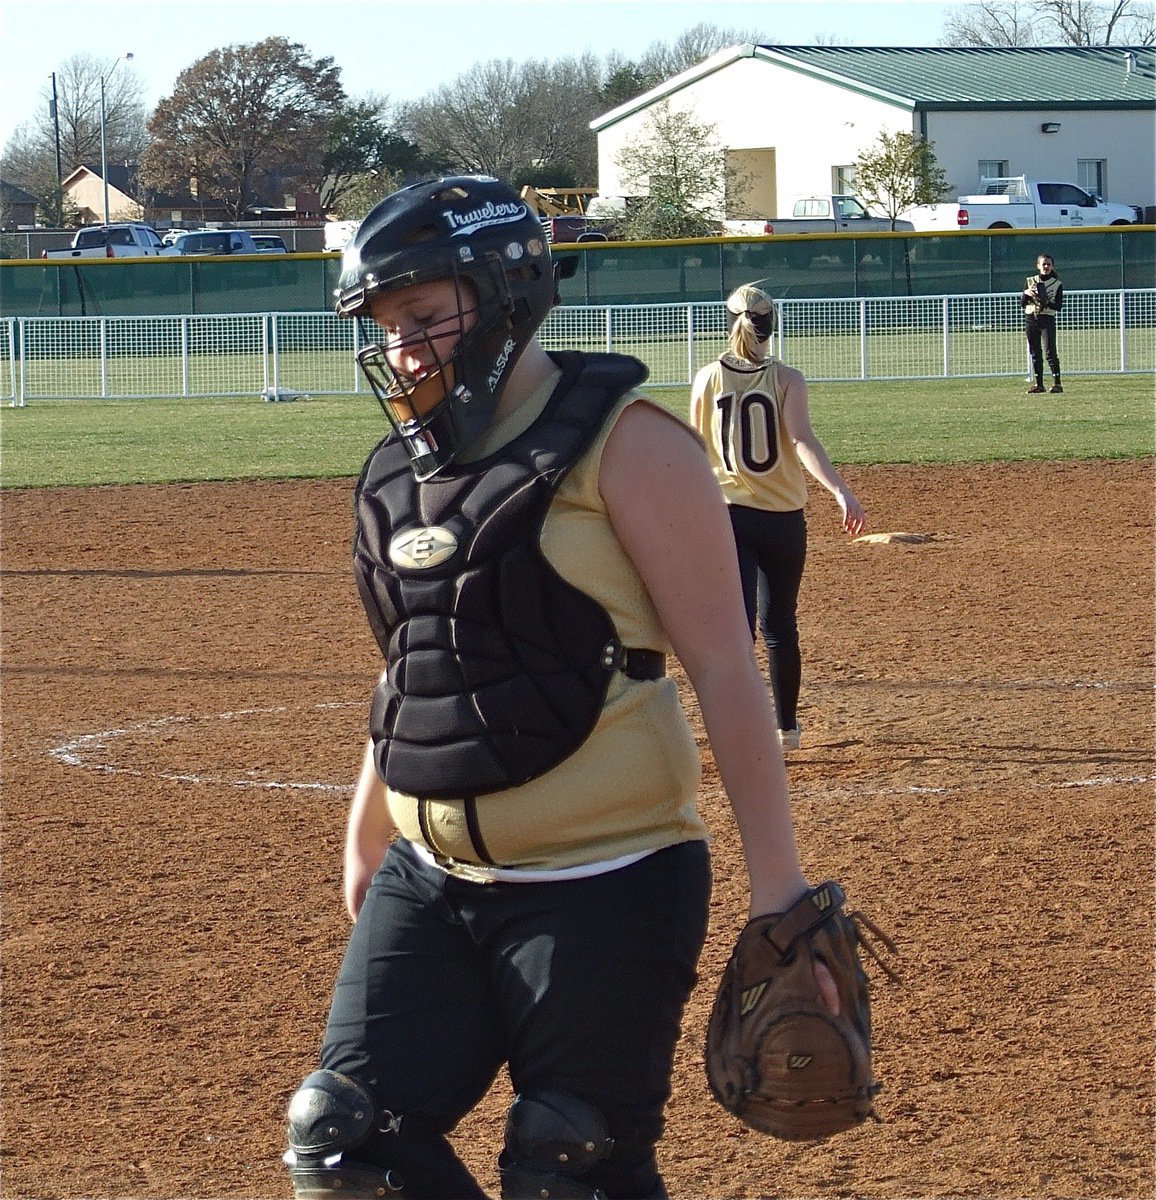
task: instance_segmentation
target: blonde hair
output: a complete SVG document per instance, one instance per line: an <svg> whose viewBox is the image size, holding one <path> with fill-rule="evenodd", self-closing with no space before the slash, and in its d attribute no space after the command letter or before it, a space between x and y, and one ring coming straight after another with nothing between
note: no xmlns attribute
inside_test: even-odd
<svg viewBox="0 0 1156 1200"><path fill-rule="evenodd" d="M726 304L729 328L728 347L731 354L747 362L759 362L769 357L769 344L777 324L777 314L773 299L762 289L750 284L739 286L728 298ZM755 326L754 317L767 318L771 318L765 337Z"/></svg>

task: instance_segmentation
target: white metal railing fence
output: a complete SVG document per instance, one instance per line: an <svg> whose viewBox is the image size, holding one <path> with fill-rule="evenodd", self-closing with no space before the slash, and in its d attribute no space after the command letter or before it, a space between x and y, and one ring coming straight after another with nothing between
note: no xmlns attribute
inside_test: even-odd
<svg viewBox="0 0 1156 1200"><path fill-rule="evenodd" d="M38 400L126 399L251 396L273 400L305 395L347 394L366 390L352 355L372 334L369 327L324 312L147 317L16 317L0 322L0 400L17 407ZM812 381L890 380L1017 375L1027 368L1022 316L1017 294L781 300L777 351ZM650 366L650 386L687 386L699 367L721 353L727 336L723 303L555 308L542 328L546 348L632 353ZM1068 292L1060 322L1059 347L1065 375L1156 372L1156 289Z"/></svg>

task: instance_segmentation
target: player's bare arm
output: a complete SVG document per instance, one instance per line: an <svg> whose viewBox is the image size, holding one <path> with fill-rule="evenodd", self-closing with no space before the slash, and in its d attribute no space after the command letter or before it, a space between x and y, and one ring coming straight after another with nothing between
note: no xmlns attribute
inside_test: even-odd
<svg viewBox="0 0 1156 1200"><path fill-rule="evenodd" d="M368 740L348 818L344 860L344 894L347 911L351 919L356 919L373 876L381 862L393 833L393 828L385 801L385 786L375 768L372 742Z"/></svg>
<svg viewBox="0 0 1156 1200"><path fill-rule="evenodd" d="M650 404L635 404L623 415L606 444L599 481L613 527L646 584L675 651L698 695L706 729L741 835L750 878L752 915L786 909L807 887L797 857L782 754L777 737L773 705L754 654L741 594L732 534L722 497L702 449L688 429Z"/></svg>
<svg viewBox="0 0 1156 1200"><path fill-rule="evenodd" d="M842 528L852 536L858 535L866 525L865 511L839 472L832 463L821 441L815 433L810 419L808 387L805 377L796 369L780 365L779 376L784 385L784 416L788 433L795 445L799 459L805 470L836 498L842 513Z"/></svg>

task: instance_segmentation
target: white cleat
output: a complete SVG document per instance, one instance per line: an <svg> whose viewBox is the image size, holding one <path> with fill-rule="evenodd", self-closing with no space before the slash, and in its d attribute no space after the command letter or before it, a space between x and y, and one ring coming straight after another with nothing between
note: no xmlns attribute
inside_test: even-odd
<svg viewBox="0 0 1156 1200"><path fill-rule="evenodd" d="M797 750L800 748L802 728L797 722L795 727L791 729L780 729L779 732L781 747L784 752Z"/></svg>

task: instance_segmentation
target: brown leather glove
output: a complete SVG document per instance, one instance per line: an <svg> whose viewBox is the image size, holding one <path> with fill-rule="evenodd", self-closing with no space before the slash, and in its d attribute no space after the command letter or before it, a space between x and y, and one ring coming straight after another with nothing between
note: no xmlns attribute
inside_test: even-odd
<svg viewBox="0 0 1156 1200"><path fill-rule="evenodd" d="M842 887L829 881L809 891L785 913L754 918L742 929L720 983L708 1025L705 1059L709 1087L720 1104L750 1127L786 1140L820 1139L851 1128L875 1114L874 1099L881 1086L873 1077L868 980L858 955L860 921L894 951L892 943L860 914L845 915ZM825 963L838 989L840 1013L833 1015L820 994L814 971L815 961Z"/></svg>

